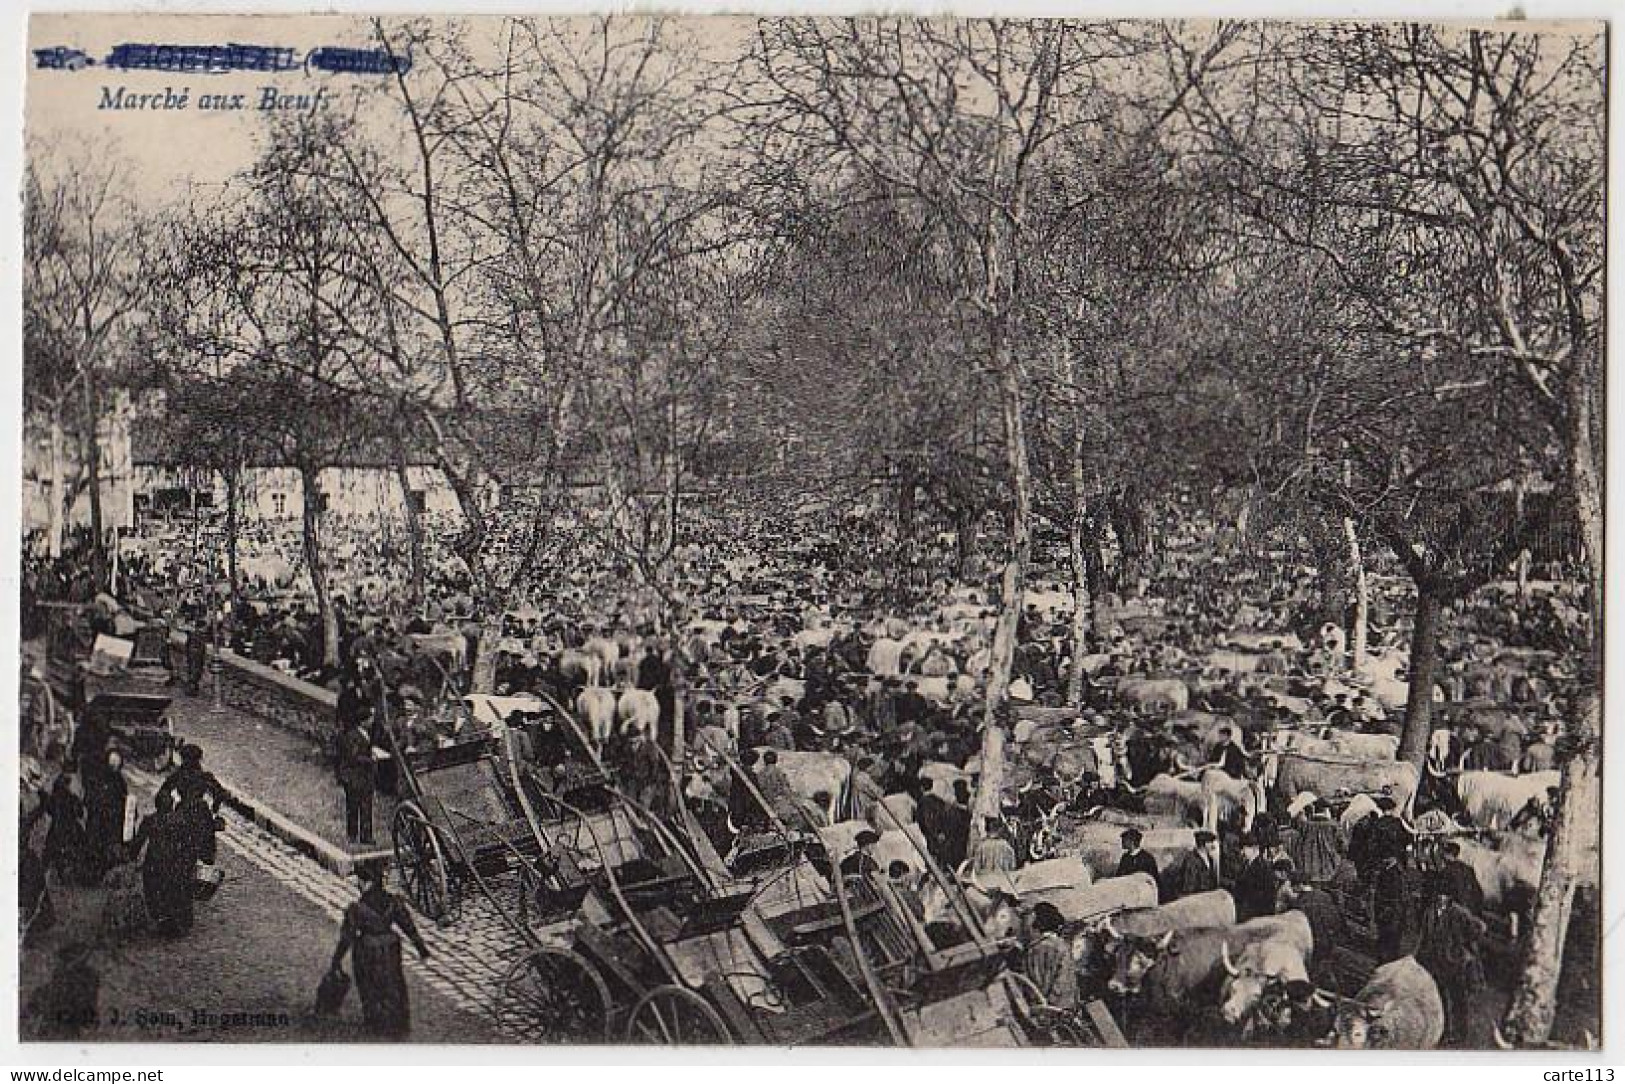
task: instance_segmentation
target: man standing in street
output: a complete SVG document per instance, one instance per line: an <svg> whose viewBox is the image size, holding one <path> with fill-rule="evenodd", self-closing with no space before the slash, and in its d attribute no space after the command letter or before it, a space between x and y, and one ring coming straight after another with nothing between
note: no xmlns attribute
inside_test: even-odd
<svg viewBox="0 0 1625 1084"><path fill-rule="evenodd" d="M373 809L375 771L371 737L362 716L348 722L340 737L338 750L337 777L345 796L347 836L350 842L370 845L374 842Z"/></svg>
<svg viewBox="0 0 1625 1084"><path fill-rule="evenodd" d="M1218 876L1210 853L1216 843L1216 834L1201 828L1195 834L1195 847L1190 851L1184 853L1168 871L1161 898L1166 903L1188 896L1218 889Z"/></svg>
<svg viewBox="0 0 1625 1084"><path fill-rule="evenodd" d="M1138 829L1130 828L1120 835L1123 851L1115 875L1120 877L1138 873L1148 873L1156 883L1159 878L1159 870L1155 859L1141 848L1143 837Z"/></svg>
<svg viewBox="0 0 1625 1084"><path fill-rule="evenodd" d="M949 871L957 870L968 856L970 831L972 823L970 786L966 780L958 779L953 782L954 801L943 810L941 832L943 853L942 864Z"/></svg>

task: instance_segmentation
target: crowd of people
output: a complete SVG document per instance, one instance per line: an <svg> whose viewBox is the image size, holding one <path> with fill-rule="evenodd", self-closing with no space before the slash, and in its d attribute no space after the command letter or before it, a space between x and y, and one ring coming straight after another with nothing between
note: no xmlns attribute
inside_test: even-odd
<svg viewBox="0 0 1625 1084"><path fill-rule="evenodd" d="M1414 954L1448 992L1474 989L1487 921L1527 914L1528 899L1497 892L1492 905L1455 837L1435 845L1416 819L1433 810L1461 834L1492 827L1540 837L1552 795L1535 795L1507 825L1474 825L1446 783L1412 796L1388 792L1283 803L1261 785L1279 732L1316 729L1392 736L1399 720L1392 690L1347 669L1341 603L1328 615L1317 575L1289 536L1265 557L1220 545L1217 525L1185 510L1167 512L1162 549L1117 591L1097 596L1087 641L1073 643L1072 596L1059 552L1042 556L1019 621L1007 724L1016 738L997 816L975 813L985 692L999 604L991 565L966 573L963 548L945 534L912 549L907 576L880 570L875 554L903 552L867 517L814 524L719 507L672 557L659 590L637 588L607 547L585 546L492 610L463 577L433 576L415 601L399 575L399 557L337 529L333 652L309 593L297 590L297 553L283 582L245 584L233 599L173 561L126 560L125 589L158 600L198 647L213 639L339 692L332 749L353 842L374 841L373 793L399 768L376 752L455 743L470 717L462 702L484 668L483 692L547 700L510 720L532 769L559 781L591 759L609 765L625 791L659 813L685 803L720 855L736 854L755 835L789 828L814 835L846 819L867 821L841 871L874 879L912 909L926 886L916 863L867 857L895 820L913 825L934 864L980 883L1069 849L1067 834L1106 808L1133 818L1100 878L1150 875L1162 904L1223 888L1233 896L1237 921L1302 910L1315 930L1309 983L1325 985L1348 922L1370 926L1377 963ZM1482 595L1457 607L1441 642L1440 727L1455 743L1435 741L1439 779L1473 771L1540 773L1551 769L1568 676L1564 651L1576 610L1560 575L1535 593ZM62 776L32 816L51 825L35 880L93 877L139 853L153 920L170 933L187 928L192 893L180 870L213 854L209 786L190 761L127 841L116 752ZM342 936L381 1029L406 1026L397 934L417 934L374 870ZM1155 853L1144 844L1159 823L1146 791L1158 777L1187 780L1217 771L1263 799L1202 823L1179 854ZM1074 1004L1099 983L1061 956L1068 923L1051 903L1025 909L1026 972L1050 1000ZM1371 653L1401 658L1408 634L1404 583L1373 574ZM784 763L802 753L837 757L850 766L844 784L810 789ZM1172 675L1188 679L1168 703L1124 691ZM1463 1041L1463 1009L1447 991L1451 1041ZM1486 704L1501 714L1494 728L1479 725ZM1386 671L1389 686L1404 684L1403 667Z"/></svg>

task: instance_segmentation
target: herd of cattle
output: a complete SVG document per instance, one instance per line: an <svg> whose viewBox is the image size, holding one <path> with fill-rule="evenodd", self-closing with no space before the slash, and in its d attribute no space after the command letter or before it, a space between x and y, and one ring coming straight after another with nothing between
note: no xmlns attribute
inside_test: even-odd
<svg viewBox="0 0 1625 1084"><path fill-rule="evenodd" d="M1441 683L1437 726L1424 769L1398 758L1397 720L1407 697L1405 652L1388 648L1349 670L1341 631L1331 625L1307 640L1280 627L1235 630L1204 640L1176 626L1153 601L1101 608L1099 650L1081 657L1085 705L1060 705L1070 668L1064 593L1031 593L1012 695L1018 700L1004 780L1009 809L1033 786L1089 797L1088 803L1059 801L1039 833L1019 833L1019 868L955 870L986 928L1022 935L1041 901L1056 907L1066 921L1083 991L1110 994L1148 1021L1185 1021L1192 1006L1207 1006L1240 1036L1269 1042L1323 1013L1319 1038L1347 1046L1427 1048L1441 1041L1445 1010L1434 978L1409 955L1380 965L1351 997L1314 987L1307 964L1315 949L1308 920L1297 910L1238 922L1234 899L1223 888L1160 904L1157 881L1144 873L1116 877L1125 825L1141 829L1144 848L1165 871L1197 847L1198 829L1247 832L1266 810L1280 823L1316 804L1333 808L1345 845L1353 826L1382 806L1393 810L1420 839L1450 834L1478 880L1486 906L1516 932L1538 884L1545 851L1539 830L1511 830L1520 813L1546 803L1559 778L1549 761L1514 755L1507 770L1479 770L1460 759L1465 745L1512 736L1515 754L1548 741L1537 727L1555 728L1553 698L1541 653L1487 649L1451 668L1469 690L1518 688L1518 703L1455 697ZM956 779L977 783L980 757L934 759L947 745L916 744L909 750L919 783L882 795L858 785L858 764L900 754L865 716L865 705L903 687L932 705L937 720L971 719L989 664L994 617L975 592L963 591L929 611L862 622L813 605L766 619L735 610L694 621L681 632L704 725L689 735L690 795L726 795L755 721L783 709L820 713L829 700L844 700L852 726L832 731L822 748L774 748L777 762L830 854L845 854L860 830L879 834L874 854L882 871L903 862L923 889L927 919L949 920L953 907L931 898L926 841L914 821L918 796L927 790L952 804ZM635 680L644 646L635 634L601 632L559 652L558 669L575 685L574 708L597 743L633 728L654 734L662 705ZM1250 770L1238 775L1217 765L1227 730L1246 751ZM730 648L748 637L755 644L749 669ZM1586 877L1596 884L1595 845Z"/></svg>

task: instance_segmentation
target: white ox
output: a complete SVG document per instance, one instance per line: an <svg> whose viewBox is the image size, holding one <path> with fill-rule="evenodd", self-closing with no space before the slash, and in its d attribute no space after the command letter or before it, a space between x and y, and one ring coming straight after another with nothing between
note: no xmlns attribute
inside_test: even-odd
<svg viewBox="0 0 1625 1084"><path fill-rule="evenodd" d="M850 761L838 754L821 752L772 750L764 746L757 749L759 755L775 751L778 762L793 793L804 799L815 800L821 793L827 799L826 814L832 823L854 818L854 800L852 784L853 767Z"/></svg>
<svg viewBox="0 0 1625 1084"><path fill-rule="evenodd" d="M1155 816L1180 817L1188 823L1213 829L1238 810L1243 816L1243 831L1249 831L1264 803L1259 786L1252 781L1235 779L1219 769L1209 768L1196 781L1165 775L1154 777L1147 786L1145 801L1146 813Z"/></svg>
<svg viewBox="0 0 1625 1084"><path fill-rule="evenodd" d="M901 861L908 866L911 874L918 876L926 871L926 842L919 826L910 824L903 828L893 828L876 832L879 838L873 849L872 856L882 873L887 872L892 861ZM846 820L818 829L818 834L831 861L837 864L855 848L856 837L863 831L874 831L873 826L864 820Z"/></svg>
<svg viewBox="0 0 1625 1084"><path fill-rule="evenodd" d="M614 690L602 687L590 686L579 693L574 704L577 715L585 722L587 730L595 744L601 747L608 741L614 730L616 715L617 700Z"/></svg>
<svg viewBox="0 0 1625 1084"><path fill-rule="evenodd" d="M642 731L645 736L651 737L655 735L660 713L659 703L653 691L641 689L629 688L620 693L616 707L616 718L623 732L629 732L634 729Z"/></svg>
<svg viewBox="0 0 1625 1084"><path fill-rule="evenodd" d="M1119 680L1115 689L1116 698L1149 710L1159 710L1169 713L1188 710L1190 690L1183 680L1170 678L1126 677Z"/></svg>
<svg viewBox="0 0 1625 1084"><path fill-rule="evenodd" d="M1560 773L1556 771L1537 772L1525 775L1516 775L1485 771L1465 771L1457 778L1457 793L1465 811L1475 826L1492 828L1499 827L1512 817L1532 799L1544 799L1548 788L1558 787Z"/></svg>
<svg viewBox="0 0 1625 1084"><path fill-rule="evenodd" d="M900 661L904 646L901 641L887 637L875 639L867 654L866 665L870 673L880 677L894 677L900 674Z"/></svg>
<svg viewBox="0 0 1625 1084"><path fill-rule="evenodd" d="M1307 962L1313 951L1313 936L1307 917L1300 911L1269 917L1277 922L1279 930L1267 939L1248 943L1232 961L1227 943L1221 943L1221 962L1226 974L1221 992L1220 1011L1225 1021L1233 1026L1248 1021L1267 987L1274 983L1308 981Z"/></svg>

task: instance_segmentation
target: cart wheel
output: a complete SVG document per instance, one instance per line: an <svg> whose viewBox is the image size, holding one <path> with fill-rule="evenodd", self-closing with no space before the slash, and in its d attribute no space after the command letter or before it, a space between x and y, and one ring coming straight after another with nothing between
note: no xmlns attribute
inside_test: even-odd
<svg viewBox="0 0 1625 1084"><path fill-rule="evenodd" d="M629 1016L626 1031L628 1042L683 1046L702 1045L730 1045L733 1041L722 1019L706 1000L689 990L671 984L653 988L639 1000Z"/></svg>
<svg viewBox="0 0 1625 1084"><path fill-rule="evenodd" d="M451 876L444 852L434 828L414 805L406 804L397 809L392 828L396 864L402 892L421 913L441 926L450 926L461 914L460 894Z"/></svg>
<svg viewBox="0 0 1625 1084"><path fill-rule="evenodd" d="M1091 1045L1072 1014L1049 1004L1037 986L1023 973L1006 971L1002 976L1005 988L1021 1025L1030 1038L1041 1045L1059 1047L1082 1047Z"/></svg>
<svg viewBox="0 0 1625 1084"><path fill-rule="evenodd" d="M505 976L497 1008L498 1024L519 1033L527 1041L547 1043L589 1043L608 1039L610 996L606 984L595 968L578 954L563 948L542 947L517 960Z"/></svg>

